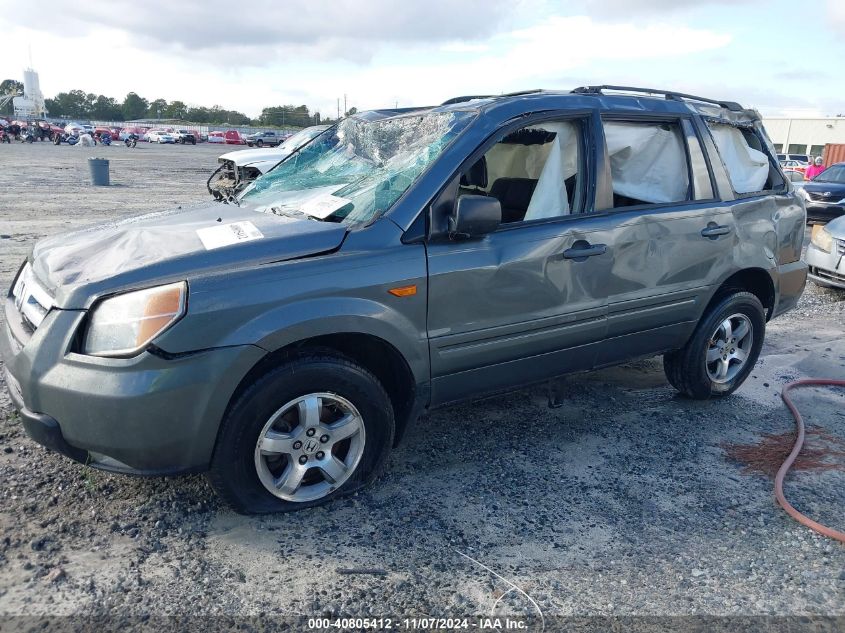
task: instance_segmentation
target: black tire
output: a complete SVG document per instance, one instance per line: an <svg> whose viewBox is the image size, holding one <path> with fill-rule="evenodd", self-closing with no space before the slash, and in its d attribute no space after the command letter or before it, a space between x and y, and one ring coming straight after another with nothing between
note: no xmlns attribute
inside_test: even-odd
<svg viewBox="0 0 845 633"><path fill-rule="evenodd" d="M221 424L207 478L215 491L239 513L249 514L293 511L320 505L355 492L372 482L382 471L392 445L395 427L393 410L389 397L380 383L369 371L347 358L327 351L309 353L291 359L260 377L232 402ZM363 419L366 440L361 457L353 473L340 487L319 499L299 502L285 500L271 494L258 477L255 461L256 444L265 424L276 411L293 399L315 392L326 392L339 395L354 404Z"/></svg>
<svg viewBox="0 0 845 633"><path fill-rule="evenodd" d="M723 397L729 395L741 386L755 365L764 341L766 321L764 307L756 295L743 291L735 291L721 297L703 316L690 339L683 348L665 354L663 358L664 372L669 382L682 394L694 399L708 399L712 397ZM752 339L748 355L736 375L726 382L716 382L709 375L705 361L710 344L721 323L733 315L745 315L750 323Z"/></svg>
<svg viewBox="0 0 845 633"><path fill-rule="evenodd" d="M263 142L260 138L259 140L257 140L256 144L258 148L262 148L263 146Z"/></svg>
<svg viewBox="0 0 845 633"><path fill-rule="evenodd" d="M196 145L196 140L194 139L192 139L191 142L192 145Z"/></svg>

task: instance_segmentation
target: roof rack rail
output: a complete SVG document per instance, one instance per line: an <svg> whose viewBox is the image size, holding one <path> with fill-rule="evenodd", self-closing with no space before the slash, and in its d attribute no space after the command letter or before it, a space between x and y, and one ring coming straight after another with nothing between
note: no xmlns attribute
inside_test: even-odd
<svg viewBox="0 0 845 633"><path fill-rule="evenodd" d="M745 110L742 106L736 102L716 100L689 94L671 91L624 86L606 85L598 85L596 86L583 86L574 89L570 92L578 94L603 94L601 90L609 90L629 92L635 92L649 94L664 95L666 99L681 100L686 99L715 104L735 112Z"/></svg>
<svg viewBox="0 0 845 633"><path fill-rule="evenodd" d="M479 95L461 96L449 99L440 104L442 106L465 102L475 99L483 99L503 97L511 97L534 94L538 94L545 91L542 89L530 89L508 93L504 93L497 95Z"/></svg>
<svg viewBox="0 0 845 633"><path fill-rule="evenodd" d="M495 95L469 95L467 96L461 96L452 98L447 100L439 105L443 106L466 102L476 99L484 99L493 97Z"/></svg>

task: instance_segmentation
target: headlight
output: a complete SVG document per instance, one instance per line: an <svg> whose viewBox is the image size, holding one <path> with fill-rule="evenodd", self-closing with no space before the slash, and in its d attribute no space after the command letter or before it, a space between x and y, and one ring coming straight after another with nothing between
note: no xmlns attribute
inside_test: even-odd
<svg viewBox="0 0 845 633"><path fill-rule="evenodd" d="M821 250L829 253L832 251L833 243L833 236L826 228L819 225L814 225L811 236L811 243Z"/></svg>
<svg viewBox="0 0 845 633"><path fill-rule="evenodd" d="M187 285L184 281L171 284L127 293L108 298L96 305L91 313L83 344L83 352L90 355L107 356L131 356L136 354L156 337L176 322L185 314L187 291Z"/></svg>

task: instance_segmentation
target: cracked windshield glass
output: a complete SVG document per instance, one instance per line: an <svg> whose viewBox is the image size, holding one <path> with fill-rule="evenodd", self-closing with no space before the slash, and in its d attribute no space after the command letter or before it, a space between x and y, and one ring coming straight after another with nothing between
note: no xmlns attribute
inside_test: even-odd
<svg viewBox="0 0 845 633"><path fill-rule="evenodd" d="M316 219L351 224L368 223L387 211L460 132L474 115L470 112L426 112L373 120L357 117L347 119L318 137L247 188L238 200L262 212L294 216L302 215Z"/></svg>

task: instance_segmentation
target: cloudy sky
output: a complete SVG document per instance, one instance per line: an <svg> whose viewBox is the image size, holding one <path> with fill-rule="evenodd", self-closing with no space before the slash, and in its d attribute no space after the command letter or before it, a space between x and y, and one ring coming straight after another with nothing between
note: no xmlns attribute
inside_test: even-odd
<svg viewBox="0 0 845 633"><path fill-rule="evenodd" d="M190 105L219 105L257 116L263 106L302 103L333 117L338 97L359 108L434 104L456 95L498 93L538 87L568 89L579 85L605 83L661 87L743 102L768 115L830 115L845 112L845 84L841 81L839 61L845 58L845 0L573 0L404 0L149 0L143 3L127 0L41 0L37 25L18 1L0 0L4 26L0 56L0 78L20 78L31 57L46 97L75 88L121 98L132 89L148 99L182 100Z"/></svg>

